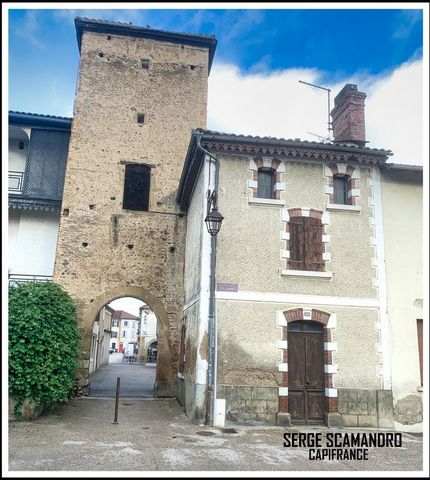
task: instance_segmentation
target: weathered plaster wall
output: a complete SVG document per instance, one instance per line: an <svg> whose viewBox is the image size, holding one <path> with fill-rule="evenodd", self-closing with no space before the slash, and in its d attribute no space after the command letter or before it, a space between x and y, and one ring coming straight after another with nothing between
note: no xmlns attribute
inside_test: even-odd
<svg viewBox="0 0 430 480"><path fill-rule="evenodd" d="M361 192L358 202L361 207L361 213L346 211L329 211L329 224L325 226L325 233L331 235L328 250L331 254L331 260L326 263L328 270L333 272L333 279L280 277L279 269L286 268L286 260L281 258L281 249L285 248L280 236L285 224L281 220L281 208L305 207L323 210L328 198L324 191L326 180L324 176L324 165L320 163L312 163L286 162L284 175L286 187L283 197L286 202L285 207L278 205L257 205L248 203L249 191L248 182L252 177L247 156L218 155L221 159L219 208L225 218L222 228L218 236L218 250L217 281L237 283L241 291L278 292L317 295L372 298L376 298L377 292L371 283L376 274L371 262L375 252L370 242L374 232L369 220L373 214L368 199L372 194L368 181L370 177L370 170L365 167L360 167L360 178L357 182ZM258 265L258 275L255 275L255 265Z"/></svg>
<svg viewBox="0 0 430 480"><path fill-rule="evenodd" d="M392 386L396 429L404 431L422 431L422 397L420 377L417 329L417 319L423 319L423 296L422 277L423 261L422 228L423 201L422 194L422 177L417 174L412 174L404 172L383 172L381 176L383 202L388 308L392 357Z"/></svg>
<svg viewBox="0 0 430 480"><path fill-rule="evenodd" d="M244 385L264 387L281 386L282 377L278 369L278 363L282 362L281 351L278 346L281 334L276 322L277 312L304 306L296 304L282 304L267 302L244 302L228 300L217 300L218 324L218 384L233 385ZM382 388L379 372L380 360L377 350L379 338L375 325L377 318L377 308L346 308L316 304L305 306L329 312L336 315L337 325L332 330L332 342L336 342L336 349L333 353L333 364L338 367L337 373L333 375L333 388L355 388L378 389Z"/></svg>
<svg viewBox="0 0 430 480"><path fill-rule="evenodd" d="M91 329L96 313L104 304L122 296L134 296L146 302L154 311L159 322L158 355L156 386L156 395L174 394L178 358L180 321L182 317L185 223L175 202L176 191L192 128L205 127L206 118L208 53L206 49L146 39L112 35L85 32L82 40L81 59L65 183L54 279L64 286L76 302L78 319L83 334L80 384L86 385ZM151 185L148 213L122 210L125 167L122 161L151 164ZM150 59L149 69L141 69L141 59ZM144 125L137 123L137 113L145 113Z"/></svg>

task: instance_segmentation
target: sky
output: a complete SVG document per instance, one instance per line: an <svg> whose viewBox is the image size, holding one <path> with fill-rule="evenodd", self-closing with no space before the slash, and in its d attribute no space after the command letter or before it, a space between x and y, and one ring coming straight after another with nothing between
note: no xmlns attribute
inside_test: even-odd
<svg viewBox="0 0 430 480"><path fill-rule="evenodd" d="M122 310L132 314L140 318L140 313L139 308L145 303L138 299L131 297L122 297L107 304L112 308L116 310Z"/></svg>
<svg viewBox="0 0 430 480"><path fill-rule="evenodd" d="M360 91L366 92L366 133L369 147L391 149L394 153L389 162L422 165L424 136L423 117L428 111L423 112L423 90L428 86L428 78L423 78L423 10L425 3L417 4L384 4L375 9L363 8L358 4L331 4L316 4L318 9L305 9L303 3L296 9L290 4L273 4L276 8L268 9L266 4L239 4L239 8L201 8L186 8L187 4L175 4L175 10L163 8L161 3L150 9L145 3L129 4L133 9L125 9L119 4L108 4L109 8L82 9L83 4L58 3L54 9L16 9L12 3L7 16L9 49L8 53L9 105L10 110L72 117L79 56L73 20L77 16L118 21L165 30L216 35L218 43L209 80L208 107L208 128L222 132L319 141L327 136L327 94L302 84L299 79L331 89L331 108L335 96L346 83L356 83Z"/></svg>

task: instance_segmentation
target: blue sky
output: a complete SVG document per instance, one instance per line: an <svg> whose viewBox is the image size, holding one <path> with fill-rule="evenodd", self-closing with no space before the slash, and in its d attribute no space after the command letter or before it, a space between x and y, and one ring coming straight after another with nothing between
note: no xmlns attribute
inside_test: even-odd
<svg viewBox="0 0 430 480"><path fill-rule="evenodd" d="M79 58L73 19L77 16L119 21L160 29L184 32L213 34L217 37L218 43L209 84L208 127L228 131L234 128L236 133L266 134L276 136L305 136L306 132L285 131L285 135L281 135L276 131L262 131L271 126L269 122L264 125L224 122L235 117L226 110L220 111L221 106L228 107L238 95L231 89L235 85L240 92L244 80L257 82L255 89L259 89L260 81L267 80L261 87L266 92L268 87L273 90L276 78L283 78L284 83L275 93L287 100L295 91L298 78L327 86L335 92L346 82L360 83L372 92L382 79L393 80L397 71L421 64L423 48L423 11L419 9L399 9L395 4L389 9L322 9L318 10L279 8L275 10L255 9L228 10L202 9L181 9L178 3L178 10L144 9L81 10L72 8L17 10L10 3L9 19L9 109L23 111L68 116L72 116L72 110ZM326 117L327 112L309 87L299 86L307 97L303 100L321 111L321 118ZM323 120L308 127L324 135ZM403 82L412 82L415 89L419 86L411 74ZM268 98L261 108L265 109L272 100ZM256 98L249 98L247 102L254 102ZM236 111L245 107L237 105ZM289 113L294 114L291 106Z"/></svg>

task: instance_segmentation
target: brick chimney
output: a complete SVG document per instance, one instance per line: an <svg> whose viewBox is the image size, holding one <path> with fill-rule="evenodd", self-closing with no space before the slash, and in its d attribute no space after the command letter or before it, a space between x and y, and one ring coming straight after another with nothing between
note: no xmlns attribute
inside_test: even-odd
<svg viewBox="0 0 430 480"><path fill-rule="evenodd" d="M366 145L365 128L365 117L364 112L366 93L358 91L357 85L353 84L346 84L335 98L334 101L335 107L331 110L334 143L342 143L353 144L362 147Z"/></svg>

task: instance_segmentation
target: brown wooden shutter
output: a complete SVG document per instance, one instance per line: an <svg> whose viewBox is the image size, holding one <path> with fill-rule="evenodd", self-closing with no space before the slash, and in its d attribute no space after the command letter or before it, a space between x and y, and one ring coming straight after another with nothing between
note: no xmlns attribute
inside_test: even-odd
<svg viewBox="0 0 430 480"><path fill-rule="evenodd" d="M289 222L289 231L290 235L289 244L290 254L289 265L290 269L299 270L305 270L305 250L304 217L292 217Z"/></svg>
<svg viewBox="0 0 430 480"><path fill-rule="evenodd" d="M305 247L304 246L305 254L305 264L304 269L311 271L324 271L324 264L322 256L323 246L322 240L323 228L321 220L309 217L304 217L304 233L305 237L304 241Z"/></svg>

